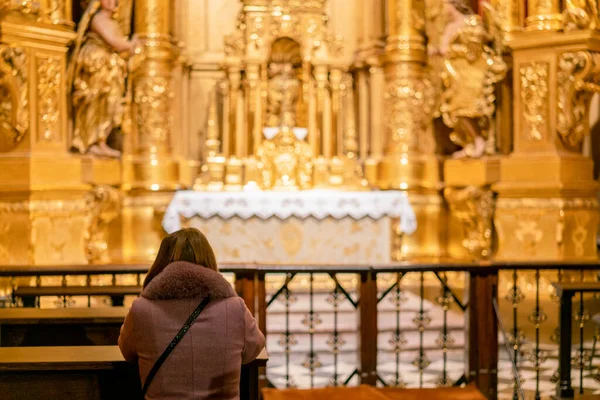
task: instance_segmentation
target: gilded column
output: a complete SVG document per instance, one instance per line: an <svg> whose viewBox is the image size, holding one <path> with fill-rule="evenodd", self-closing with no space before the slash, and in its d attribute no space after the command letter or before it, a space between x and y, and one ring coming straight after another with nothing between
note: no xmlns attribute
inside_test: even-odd
<svg viewBox="0 0 600 400"><path fill-rule="evenodd" d="M240 68L236 66L231 66L227 72L227 76L229 84L228 107L229 120L228 133L228 137L226 155L227 159L225 171L225 187L234 190L241 188L242 183L242 163L241 159L245 144L244 138L246 131L244 124L244 113L245 109L242 88L242 77Z"/></svg>
<svg viewBox="0 0 600 400"><path fill-rule="evenodd" d="M493 0L489 2L498 14L501 29L505 32L510 32L522 30L524 25L525 5L525 0Z"/></svg>
<svg viewBox="0 0 600 400"><path fill-rule="evenodd" d="M245 169L244 174L244 184L258 183L260 178L256 159L254 157L260 144L262 136L262 105L261 86L260 65L256 63L251 63L246 66L245 94L246 92L246 120L245 124L246 128L246 158L243 160Z"/></svg>
<svg viewBox="0 0 600 400"><path fill-rule="evenodd" d="M389 0L388 5L388 36L386 40L384 62L385 80L384 103L384 154L378 169L378 182L381 189L407 190L417 217L419 229L414 235L403 239L402 250L395 252L403 257L433 256L438 257L444 254L444 250L441 234L443 226L443 202L439 191L440 183L439 162L432 149L433 134L431 124L432 116L431 85L426 73L425 4L424 0Z"/></svg>
<svg viewBox="0 0 600 400"><path fill-rule="evenodd" d="M343 116L343 125L341 133L341 137L343 138L342 151L348 158L358 160L360 155L359 152L360 144L357 136L355 108L355 95L353 87L352 76L351 74L347 73L344 82L344 89L345 97L344 95L345 112Z"/></svg>
<svg viewBox="0 0 600 400"><path fill-rule="evenodd" d="M229 135L227 143L227 149L225 152L227 157L236 156L238 137L237 130L238 132L238 101L240 96L241 74L240 69L236 67L230 67L227 73L229 93L228 98Z"/></svg>
<svg viewBox="0 0 600 400"><path fill-rule="evenodd" d="M384 138L384 114L383 95L385 88L385 78L384 71L381 65L376 64L369 67L368 71L370 76L370 112L371 116L370 123L370 159L374 162L379 162L383 156Z"/></svg>
<svg viewBox="0 0 600 400"><path fill-rule="evenodd" d="M314 168L313 185L316 187L326 187L329 183L329 166L331 145L330 104L328 76L328 66L324 65L315 65L314 69L315 83L316 135L313 146L313 153L316 158L314 162Z"/></svg>
<svg viewBox="0 0 600 400"><path fill-rule="evenodd" d="M368 92L368 84L365 70L361 70L357 72L357 92L356 94L358 98L358 125L359 147L359 158L362 160L366 160L369 152L369 131L368 127L369 121L368 103L369 99ZM374 182L377 178L375 176L373 179L369 179L370 182Z"/></svg>
<svg viewBox="0 0 600 400"><path fill-rule="evenodd" d="M134 63L136 67L132 74L134 136L131 147L127 149L124 159L125 172L124 183L126 189L159 189L172 190L179 186L178 162L173 158L171 148L173 90L172 85L173 71L176 66L177 49L171 44L169 20L170 5L168 0L141 0L135 2L135 32L141 42L141 47Z"/></svg>
<svg viewBox="0 0 600 400"><path fill-rule="evenodd" d="M560 6L561 0L528 0L527 5L528 5L527 10L526 29L530 31L555 31L560 29L563 27L561 10Z"/></svg>
<svg viewBox="0 0 600 400"><path fill-rule="evenodd" d="M169 0L136 0L134 30L140 41L140 48L132 63L133 120L134 124L133 135L129 148L125 149L123 160L124 170L123 187L126 191L122 212L123 246L123 257L127 260L147 261L153 258L157 250L164 232L161 226L162 216L172 196L173 191L179 187L179 161L172 155L171 136L178 133L172 132L173 72L176 67L178 51L172 44L171 31L171 5Z"/></svg>
<svg viewBox="0 0 600 400"><path fill-rule="evenodd" d="M222 155L226 157L230 155L229 150L231 146L230 144L231 140L231 130L230 126L231 118L230 95L231 91L229 85L229 79L223 79L218 86L218 90L220 94L222 99L221 134Z"/></svg>
<svg viewBox="0 0 600 400"><path fill-rule="evenodd" d="M332 157L338 156L340 155L339 148L339 142L343 125L342 119L342 107L341 84L343 73L339 68L332 68L330 73L331 89L331 126L332 138L331 136Z"/></svg>

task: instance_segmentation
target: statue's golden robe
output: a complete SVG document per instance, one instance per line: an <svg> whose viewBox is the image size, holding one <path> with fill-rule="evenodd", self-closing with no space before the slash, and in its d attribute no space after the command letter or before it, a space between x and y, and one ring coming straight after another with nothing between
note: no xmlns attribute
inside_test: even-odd
<svg viewBox="0 0 600 400"><path fill-rule="evenodd" d="M72 98L74 127L73 132L72 147L84 155L92 145L106 142L107 138L114 129L120 126L123 120L126 89L127 63L123 57L109 44L104 40L100 33L94 30L102 29L91 23L95 14L101 10L100 1L92 1L87 8L80 22L77 42L72 56L70 76L72 84ZM117 33L126 37L131 33L130 20L132 1L122 0L117 11L113 17L121 31Z"/></svg>

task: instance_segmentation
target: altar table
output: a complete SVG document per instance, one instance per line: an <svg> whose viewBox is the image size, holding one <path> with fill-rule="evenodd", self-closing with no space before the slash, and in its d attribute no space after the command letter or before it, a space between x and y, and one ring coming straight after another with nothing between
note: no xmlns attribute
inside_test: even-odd
<svg viewBox="0 0 600 400"><path fill-rule="evenodd" d="M178 191L164 214L163 228L170 233L185 227L195 227L202 231L210 241L220 262L229 263L301 264L360 264L385 263L391 261L392 250L395 232L399 231L410 236L416 229L416 218L405 191L376 191L350 192L319 190L283 192L244 191L240 192L208 192Z"/></svg>

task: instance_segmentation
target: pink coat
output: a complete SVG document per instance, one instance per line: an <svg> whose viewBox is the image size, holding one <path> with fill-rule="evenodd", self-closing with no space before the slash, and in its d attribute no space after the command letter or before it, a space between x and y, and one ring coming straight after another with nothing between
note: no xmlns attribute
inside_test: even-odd
<svg viewBox="0 0 600 400"><path fill-rule="evenodd" d="M264 347L265 339L242 299L238 297L232 287L219 273L203 267L185 262L175 262L166 267L163 272L157 275L143 291L140 298L135 300L123 324L118 342L122 353L127 361L138 364L142 382L144 382L152 366L203 298L209 296L211 301L165 362L148 389L145 399L211 399L228 400L239 399L240 365L253 361Z"/></svg>

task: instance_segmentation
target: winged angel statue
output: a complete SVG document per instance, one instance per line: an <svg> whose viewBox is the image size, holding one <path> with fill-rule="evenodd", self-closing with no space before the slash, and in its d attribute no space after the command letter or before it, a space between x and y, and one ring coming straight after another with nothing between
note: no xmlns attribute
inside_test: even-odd
<svg viewBox="0 0 600 400"><path fill-rule="evenodd" d="M443 8L440 13L444 23L444 28L437 43L439 47L429 51L431 56L437 53L442 61L440 69L443 86L439 109L444 122L449 127L453 129L450 139L462 149L452 155L456 158L478 158L486 154L495 153L495 137L493 116L495 112L495 85L506 76L507 67L503 59L502 37L497 15L489 4L485 3L485 11L483 19L461 0L443 0Z"/></svg>
<svg viewBox="0 0 600 400"><path fill-rule="evenodd" d="M115 158L120 156L120 152L107 146L107 139L112 132L122 126L128 105L126 85L127 69L127 59L137 50L136 39L130 40L131 28L131 20L133 0L82 0L81 5L84 12L78 25L77 38L71 55L68 73L68 83L72 91L73 119L73 128L72 147L82 154L89 154L101 157Z"/></svg>

